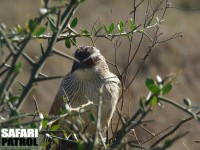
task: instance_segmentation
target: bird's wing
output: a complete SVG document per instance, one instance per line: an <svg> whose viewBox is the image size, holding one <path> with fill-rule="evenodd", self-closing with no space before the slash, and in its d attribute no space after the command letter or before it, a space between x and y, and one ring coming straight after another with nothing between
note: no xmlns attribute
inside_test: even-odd
<svg viewBox="0 0 200 150"><path fill-rule="evenodd" d="M56 95L56 96L50 109L49 114L52 115L57 115L59 108L63 105L62 94L64 92L60 92L62 91L62 87L60 85L60 87L57 94Z"/></svg>
<svg viewBox="0 0 200 150"><path fill-rule="evenodd" d="M52 105L49 112L50 115L57 115L60 108L63 106L64 102L64 97L66 97L66 95L65 90L67 90L67 89L63 89L66 79L67 81L69 77L70 79L69 75L70 77L70 74L67 74L62 81L62 82L58 91L56 95Z"/></svg>

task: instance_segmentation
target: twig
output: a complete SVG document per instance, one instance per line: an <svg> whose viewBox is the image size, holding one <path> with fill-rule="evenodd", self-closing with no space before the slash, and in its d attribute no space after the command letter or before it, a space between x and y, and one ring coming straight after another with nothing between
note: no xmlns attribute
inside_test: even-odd
<svg viewBox="0 0 200 150"><path fill-rule="evenodd" d="M41 70L41 68L44 64L46 60L51 53L54 46L59 36L63 29L68 23L72 15L76 8L77 8L78 4L76 1L71 0L69 5L64 12L61 20L61 24L58 26L58 30L52 35L51 40L47 47L45 52L44 53L41 57L39 61L35 66L31 74L31 76L25 89L22 93L20 97L19 101L17 105L17 110L20 110L26 98L30 92L32 88L33 84L33 83L37 78Z"/></svg>
<svg viewBox="0 0 200 150"><path fill-rule="evenodd" d="M98 143L98 136L101 131L101 114L102 100L103 89L104 85L102 85L99 90L99 98L97 111L97 115L96 130L94 140L94 141L92 149L95 149Z"/></svg>
<svg viewBox="0 0 200 150"><path fill-rule="evenodd" d="M159 100L170 104L178 108L192 116L192 117L197 118L196 114L190 111L187 107L183 107L183 106L179 104L174 101L171 100L167 98L161 97L160 96L156 98L158 98L158 100Z"/></svg>
<svg viewBox="0 0 200 150"><path fill-rule="evenodd" d="M179 128L185 123L193 119L194 117L195 116L191 116L191 117L184 119L177 124L173 129L164 135L160 138L154 143L149 147L153 148L154 147L159 143L172 134L176 131L177 131L178 127ZM199 114L200 112L196 113Z"/></svg>

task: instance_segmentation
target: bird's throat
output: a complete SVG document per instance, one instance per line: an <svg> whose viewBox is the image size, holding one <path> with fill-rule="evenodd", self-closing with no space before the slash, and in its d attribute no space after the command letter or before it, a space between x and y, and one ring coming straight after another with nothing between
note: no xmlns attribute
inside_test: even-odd
<svg viewBox="0 0 200 150"><path fill-rule="evenodd" d="M73 73L74 77L78 80L83 81L88 81L92 79L94 77L95 73L88 69L79 69L74 72Z"/></svg>

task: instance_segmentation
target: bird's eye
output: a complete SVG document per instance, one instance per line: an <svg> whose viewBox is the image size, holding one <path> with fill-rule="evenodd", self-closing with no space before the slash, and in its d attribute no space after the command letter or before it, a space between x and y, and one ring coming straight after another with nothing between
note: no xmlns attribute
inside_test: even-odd
<svg viewBox="0 0 200 150"><path fill-rule="evenodd" d="M91 59L88 59L85 63L89 65L91 65L95 64L95 60L93 58L89 58Z"/></svg>
<svg viewBox="0 0 200 150"><path fill-rule="evenodd" d="M95 62L93 58L91 58L87 60L86 63L86 64L91 65L93 65Z"/></svg>

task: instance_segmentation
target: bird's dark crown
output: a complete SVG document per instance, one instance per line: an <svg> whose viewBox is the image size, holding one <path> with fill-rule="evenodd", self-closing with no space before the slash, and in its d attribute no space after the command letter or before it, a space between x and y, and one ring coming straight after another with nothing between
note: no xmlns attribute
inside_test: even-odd
<svg viewBox="0 0 200 150"><path fill-rule="evenodd" d="M75 51L74 56L74 57L80 61L81 62L76 62L76 60L73 64L71 72L72 73L77 70L80 69L85 69L90 68L90 69L96 65L99 61L102 58L98 57L100 56L100 54L99 50L94 47L90 46L81 46L80 48Z"/></svg>
<svg viewBox="0 0 200 150"><path fill-rule="evenodd" d="M82 46L78 49L77 49L74 55L75 57L76 58L81 61L82 61L88 58L88 57L93 53L89 50L94 48L90 46Z"/></svg>

